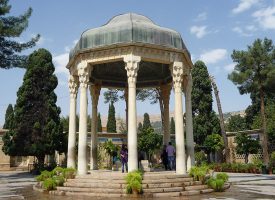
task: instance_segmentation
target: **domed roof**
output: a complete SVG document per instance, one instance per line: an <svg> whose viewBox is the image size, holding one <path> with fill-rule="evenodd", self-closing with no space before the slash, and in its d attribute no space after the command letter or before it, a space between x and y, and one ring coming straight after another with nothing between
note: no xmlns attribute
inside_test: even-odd
<svg viewBox="0 0 275 200"><path fill-rule="evenodd" d="M156 25L153 21L148 18L144 16L133 13L128 13L113 17L108 23L100 27L88 30L82 33L81 37L74 49L71 50L70 54L70 58L76 53L81 50L90 49L116 44L122 44L139 43L156 45L171 48L182 50L186 48L179 33L171 29L166 28Z"/></svg>

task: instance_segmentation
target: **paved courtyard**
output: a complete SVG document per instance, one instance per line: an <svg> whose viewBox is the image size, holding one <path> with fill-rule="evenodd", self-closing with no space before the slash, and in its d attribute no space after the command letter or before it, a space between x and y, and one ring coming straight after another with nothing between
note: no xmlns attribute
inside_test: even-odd
<svg viewBox="0 0 275 200"><path fill-rule="evenodd" d="M229 181L232 183L231 188L226 191L222 193L215 193L187 198L173 198L184 200L184 199L201 200L216 200L220 199L229 200L249 200L253 199L258 200L270 200L275 199L275 175L269 175L245 174L229 173L230 177ZM34 177L28 173L22 172L0 172L0 199L24 199L37 200L35 199L44 200L58 200L73 199L73 197L51 196L37 192L32 190L32 186L35 182ZM81 198L84 199L92 199L90 198Z"/></svg>

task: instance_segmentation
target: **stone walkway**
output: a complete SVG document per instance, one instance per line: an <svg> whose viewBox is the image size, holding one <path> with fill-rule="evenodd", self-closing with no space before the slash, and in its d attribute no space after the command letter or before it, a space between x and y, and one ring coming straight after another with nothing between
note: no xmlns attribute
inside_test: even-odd
<svg viewBox="0 0 275 200"><path fill-rule="evenodd" d="M170 198L177 200L216 200L220 199L229 200L270 200L275 199L275 175L244 174L233 173L229 173L230 178L229 180L232 184L231 188L221 193L213 193L205 195L193 196L186 198ZM32 186L35 182L34 177L28 173L22 172L0 172L0 200L14 199L43 200L62 200L73 199L72 197L56 196L51 196L37 192L32 190ZM90 198L80 198L83 199L92 199ZM159 200L161 198L156 198ZM164 199L167 200L167 198Z"/></svg>

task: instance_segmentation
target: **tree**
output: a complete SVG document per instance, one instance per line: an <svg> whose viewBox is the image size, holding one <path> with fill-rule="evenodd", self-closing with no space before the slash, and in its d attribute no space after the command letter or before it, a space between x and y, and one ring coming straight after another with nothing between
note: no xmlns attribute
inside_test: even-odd
<svg viewBox="0 0 275 200"><path fill-rule="evenodd" d="M115 108L113 104L113 102L111 102L111 104L109 106L108 116L107 127L107 132L112 133L116 133L116 123L115 112Z"/></svg>
<svg viewBox="0 0 275 200"><path fill-rule="evenodd" d="M8 69L12 67L26 67L27 56L21 55L22 51L27 49L33 47L39 39L40 36L38 35L27 42L22 43L15 40L11 40L11 38L21 37L20 36L25 29L26 29L28 25L28 21L32 13L32 9L30 8L22 15L18 17L8 15L11 9L11 5L8 5L8 0L1 0L0 3L0 60L0 68Z"/></svg>
<svg viewBox="0 0 275 200"><path fill-rule="evenodd" d="M170 134L175 134L175 122L173 117L172 116L170 123Z"/></svg>
<svg viewBox="0 0 275 200"><path fill-rule="evenodd" d="M102 132L102 126L101 117L100 113L98 113L97 124L97 132Z"/></svg>
<svg viewBox="0 0 275 200"><path fill-rule="evenodd" d="M245 156L245 163L249 162L248 161L248 158L249 154L258 153L258 151L261 147L258 140L252 139L250 135L245 134L241 133L238 133L235 138L235 141L237 145L236 148L236 152L239 154L244 154Z"/></svg>
<svg viewBox="0 0 275 200"><path fill-rule="evenodd" d="M139 122L138 125L138 134L140 134L142 132L143 126L141 122Z"/></svg>
<svg viewBox="0 0 275 200"><path fill-rule="evenodd" d="M3 126L4 129L11 129L13 128L14 118L14 112L12 104L9 104L6 111L5 118L5 122Z"/></svg>
<svg viewBox="0 0 275 200"><path fill-rule="evenodd" d="M213 103L212 94L212 88L211 83L206 65L201 61L197 61L194 65L192 72L193 83L192 96L192 110L194 126L194 139L197 145L203 145L206 137L211 134L216 133L220 133L220 129L219 120L214 112L212 108L212 101Z"/></svg>
<svg viewBox="0 0 275 200"><path fill-rule="evenodd" d="M228 131L234 132L241 131L248 129L247 128L245 118L240 116L241 115L234 115L229 118L228 127L227 125Z"/></svg>
<svg viewBox="0 0 275 200"><path fill-rule="evenodd" d="M265 101L265 97L268 92L274 92L275 88L275 49L272 41L266 38L262 41L261 39L257 39L253 42L252 46L248 46L247 51L240 51L234 50L231 56L234 63L236 63L234 70L228 77L236 86L237 84L240 94L253 93L257 94L260 99L260 109L262 125L261 126L263 131L262 138L262 142L264 163L268 164L269 160L268 149L266 126Z"/></svg>
<svg viewBox="0 0 275 200"><path fill-rule="evenodd" d="M139 134L138 135L138 150L141 151L145 152L149 159L150 160L152 154L153 154L155 150L160 148L162 144L162 135L158 134L155 133L153 129L154 128L149 127L148 129L143 129L141 133Z"/></svg>
<svg viewBox="0 0 275 200"><path fill-rule="evenodd" d="M58 83L57 78L54 74L54 67L51 54L46 49L39 49L31 54L28 59L26 72L24 76L23 83L17 93L17 99L14 111L15 115L14 118L14 126L5 136L3 149L5 153L14 156L34 156L37 158L39 166L43 166L45 155L52 155L56 150L60 153L65 152L67 148L66 134L63 134L62 127L59 116L60 112L60 108L56 104L57 98L54 91Z"/></svg>
<svg viewBox="0 0 275 200"><path fill-rule="evenodd" d="M224 146L223 138L218 134L212 134L207 136L204 142L204 146L206 147L208 152L214 153L222 149Z"/></svg>
<svg viewBox="0 0 275 200"><path fill-rule="evenodd" d="M145 130L151 128L152 128L151 121L150 123L150 118L148 113L145 113L144 116L143 123L143 127L141 127Z"/></svg>
<svg viewBox="0 0 275 200"><path fill-rule="evenodd" d="M225 158L227 163L231 162L230 161L230 150L229 150L227 138L225 128L224 119L223 115L222 108L219 96L219 92L214 78L213 76L210 76L211 83L213 88L217 104L217 105L219 116L220 125L221 131L222 136L225 149Z"/></svg>

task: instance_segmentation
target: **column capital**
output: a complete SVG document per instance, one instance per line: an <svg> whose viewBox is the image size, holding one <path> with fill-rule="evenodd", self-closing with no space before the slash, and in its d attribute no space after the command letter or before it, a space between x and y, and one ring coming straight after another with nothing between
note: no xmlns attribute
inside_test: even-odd
<svg viewBox="0 0 275 200"><path fill-rule="evenodd" d="M77 95L79 85L78 78L77 76L70 75L69 77L69 81L68 81L69 83L69 87L70 97L75 99Z"/></svg>
<svg viewBox="0 0 275 200"><path fill-rule="evenodd" d="M137 73L139 68L139 64L141 60L141 58L140 56L136 56L132 54L130 54L125 56L124 55L125 68L127 72L128 82L129 86L134 83L134 84L136 83Z"/></svg>
<svg viewBox="0 0 275 200"><path fill-rule="evenodd" d="M173 80L173 84L175 91L180 90L181 90L182 86L183 76L184 72L183 67L184 69L182 62L173 62L173 63L171 67L171 71Z"/></svg>
<svg viewBox="0 0 275 200"><path fill-rule="evenodd" d="M172 86L169 84L164 84L166 85L161 85L160 88L161 95L164 101L164 103L168 103L169 104L170 95Z"/></svg>
<svg viewBox="0 0 275 200"><path fill-rule="evenodd" d="M100 85L92 85L89 87L92 101L92 105L93 107L97 107L98 103L99 95L100 95L101 87Z"/></svg>
<svg viewBox="0 0 275 200"><path fill-rule="evenodd" d="M77 67L79 79L80 87L83 88L87 88L88 86L89 76L88 65L87 61L82 61L78 63Z"/></svg>

